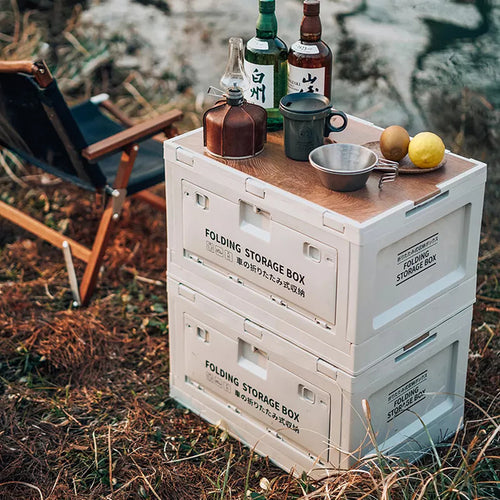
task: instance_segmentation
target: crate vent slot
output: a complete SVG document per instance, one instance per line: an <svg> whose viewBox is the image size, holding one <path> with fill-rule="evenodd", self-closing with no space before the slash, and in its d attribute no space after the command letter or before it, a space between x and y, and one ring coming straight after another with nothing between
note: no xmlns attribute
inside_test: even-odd
<svg viewBox="0 0 500 500"><path fill-rule="evenodd" d="M428 344L436 339L438 333L434 333L412 347L396 357L394 362L399 362L406 358L412 354L416 351L419 350Z"/></svg>

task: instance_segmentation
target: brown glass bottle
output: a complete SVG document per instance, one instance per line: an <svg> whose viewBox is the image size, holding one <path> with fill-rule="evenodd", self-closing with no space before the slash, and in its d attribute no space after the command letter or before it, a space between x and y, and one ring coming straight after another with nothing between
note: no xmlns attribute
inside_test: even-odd
<svg viewBox="0 0 500 500"><path fill-rule="evenodd" d="M301 92L310 92L322 94L329 98L331 98L332 53L328 45L321 40L322 27L319 15L320 9L320 0L305 0L303 6L303 17L300 28L300 39L291 46L288 56L289 71L288 78L288 93Z"/></svg>

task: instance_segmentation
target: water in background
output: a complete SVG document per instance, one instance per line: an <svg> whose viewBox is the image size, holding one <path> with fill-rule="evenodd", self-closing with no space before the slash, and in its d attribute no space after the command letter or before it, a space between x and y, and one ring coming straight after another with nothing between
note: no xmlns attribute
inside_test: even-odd
<svg viewBox="0 0 500 500"><path fill-rule="evenodd" d="M433 125L437 116L450 111L466 99L464 92L482 97L485 109L500 108L500 46L499 42L500 6L497 0L322 0L321 7L324 40L331 46L335 56L333 100L336 107L384 126L395 123L405 126L413 133ZM179 88L190 86L201 96L210 85L218 85L227 58L227 39L231 36L240 36L246 40L253 36L257 11L257 0L167 0L168 8L157 8L162 3L134 0L101 0L90 3L84 19L103 25L106 36L129 33L143 42L136 54L128 56L121 64L135 66L145 75L159 76L167 74L177 79ZM280 36L289 45L297 39L302 12L302 2L298 0L277 0L277 14Z"/></svg>

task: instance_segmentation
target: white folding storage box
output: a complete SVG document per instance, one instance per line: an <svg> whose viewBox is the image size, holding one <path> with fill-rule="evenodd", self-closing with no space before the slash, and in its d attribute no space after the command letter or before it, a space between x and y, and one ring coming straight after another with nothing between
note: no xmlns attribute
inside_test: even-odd
<svg viewBox="0 0 500 500"><path fill-rule="evenodd" d="M395 182L378 189L378 174L372 174L365 189L350 193L336 193L324 188L309 163L289 160L284 155L281 134L270 134L264 152L253 159L241 161L213 159L204 154L201 129L167 141L165 147L168 211L168 273L182 278L192 287L205 290L213 300L224 295L228 306L240 314L256 317L301 348L321 355L354 376L384 358L389 351L406 345L420 327L423 331L452 316L474 302L477 259L486 168L484 164L448 153L444 168L421 175L401 175ZM334 135L335 141L361 144L379 139L381 129L351 116L346 131Z"/></svg>
<svg viewBox="0 0 500 500"><path fill-rule="evenodd" d="M171 363L170 394L184 405L210 422L219 424L261 454L268 455L275 463L298 474L304 470L314 476L322 476L337 468L350 466L360 458L375 451L375 447L367 432L367 421L362 409L362 400L368 401L378 448L385 453L415 459L430 446L429 435L435 443L454 433L461 424L472 308L468 307L445 322L437 323L427 330L416 327L406 335L410 341L402 348L392 349L386 344L387 352L383 359L357 376L350 375L330 361L287 340L287 332L273 330L259 323L259 318L239 314L226 307L228 297L223 295L218 303L206 297L205 290L196 290L171 277L168 282Z"/></svg>

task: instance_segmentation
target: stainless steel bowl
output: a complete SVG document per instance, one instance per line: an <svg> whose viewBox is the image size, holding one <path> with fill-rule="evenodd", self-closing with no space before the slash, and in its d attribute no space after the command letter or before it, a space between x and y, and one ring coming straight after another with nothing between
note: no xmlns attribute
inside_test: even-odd
<svg viewBox="0 0 500 500"><path fill-rule="evenodd" d="M316 170L323 185L332 190L345 192L360 189L365 185L373 168L382 167L387 173L380 178L379 189L384 182L393 181L397 175L398 163L379 158L374 152L365 147L354 144L335 143L321 146L313 150L309 155L309 161Z"/></svg>

